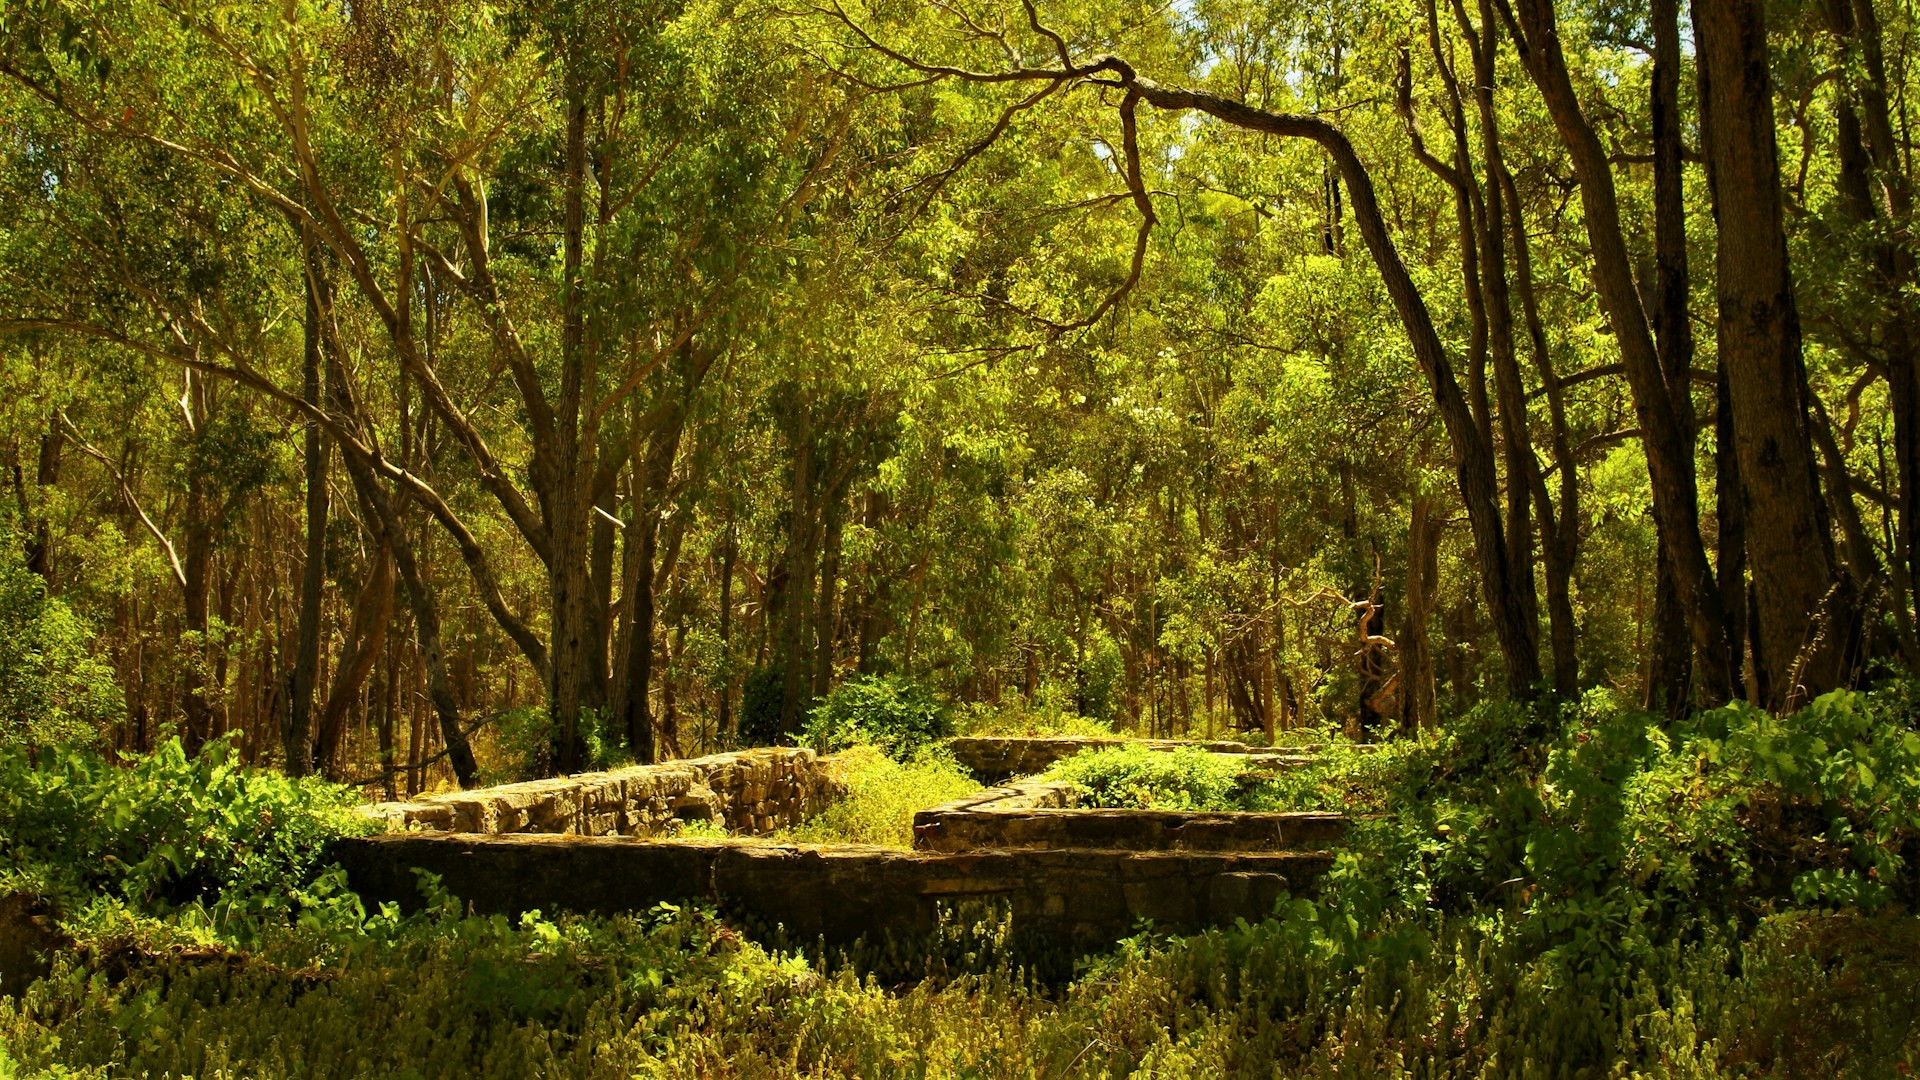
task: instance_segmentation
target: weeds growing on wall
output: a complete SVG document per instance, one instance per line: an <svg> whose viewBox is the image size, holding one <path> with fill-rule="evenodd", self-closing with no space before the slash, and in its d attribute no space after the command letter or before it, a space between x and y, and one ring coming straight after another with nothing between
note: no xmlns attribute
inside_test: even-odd
<svg viewBox="0 0 1920 1080"><path fill-rule="evenodd" d="M907 848L912 846L912 818L918 812L981 790L981 786L942 749L928 747L904 762L895 760L874 746L857 746L842 753L835 763L847 793L807 822L777 834L777 838L816 843L858 843Z"/></svg>
<svg viewBox="0 0 1920 1080"><path fill-rule="evenodd" d="M1121 746L1083 751L1056 763L1048 775L1072 785L1082 806L1099 807L1201 811L1250 810L1254 783L1248 778L1245 761L1187 746L1170 752L1139 746Z"/></svg>

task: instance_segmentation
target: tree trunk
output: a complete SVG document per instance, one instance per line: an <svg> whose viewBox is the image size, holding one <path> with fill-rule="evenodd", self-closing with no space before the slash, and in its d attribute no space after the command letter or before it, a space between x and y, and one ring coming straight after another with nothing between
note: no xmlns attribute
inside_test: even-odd
<svg viewBox="0 0 1920 1080"><path fill-rule="evenodd" d="M1407 578L1404 620L1398 636L1401 690L1401 725L1408 734L1431 729L1436 721L1434 668L1428 629L1438 584L1438 550L1445 520L1433 514L1433 497L1419 494L1412 503L1407 546Z"/></svg>
<svg viewBox="0 0 1920 1080"><path fill-rule="evenodd" d="M1483 439L1433 323L1431 313L1391 239L1371 176L1343 132L1320 117L1270 112L1210 93L1161 86L1126 69L1122 81L1147 101L1160 109L1201 111L1241 128L1285 137L1310 139L1328 153L1346 184L1349 206L1398 315L1448 433L1462 500L1474 539L1475 560L1481 574L1481 585L1506 664L1508 690L1516 699L1532 699L1541 673L1536 638L1512 576L1501 512L1493 448Z"/></svg>
<svg viewBox="0 0 1920 1080"><path fill-rule="evenodd" d="M1693 442L1690 384L1694 347L1690 320L1689 275L1686 247L1679 75L1681 63L1677 0L1653 0L1651 19L1655 45L1649 108L1653 134L1655 265L1651 315L1659 360L1669 389L1686 397L1688 408L1677 412L1689 447ZM1692 659L1689 653L1686 604L1669 550L1663 545L1657 553L1653 630L1644 695L1646 708L1678 718L1690 704Z"/></svg>
<svg viewBox="0 0 1920 1080"><path fill-rule="evenodd" d="M718 621L718 635L722 660L716 732L723 744L731 744L736 734L733 713L733 696L734 690L732 632L734 570L738 552L737 521L730 513L722 542Z"/></svg>
<svg viewBox="0 0 1920 1080"><path fill-rule="evenodd" d="M1746 576L1746 516L1742 491L1726 360L1722 356L1717 364L1715 423L1716 502L1718 586L1728 640L1733 643L1736 684L1749 702L1764 699L1753 678L1749 644L1750 630Z"/></svg>
<svg viewBox="0 0 1920 1080"><path fill-rule="evenodd" d="M213 736L212 692L208 685L208 665L211 651L210 618L212 538L203 480L196 476L189 480L190 486L185 504L186 520L182 562L183 577L183 622L186 630L182 706L184 723L183 744L189 755L196 755Z"/></svg>
<svg viewBox="0 0 1920 1080"><path fill-rule="evenodd" d="M296 643L288 706L289 723L285 735L285 761L288 775L301 776L311 773L315 757L313 746L313 707L319 660L328 510L327 478L329 449L317 422L308 419L304 433L305 527L305 554L297 619ZM314 239L303 230L305 297L303 365L303 398L316 409L322 406L322 300L316 293L322 287Z"/></svg>
<svg viewBox="0 0 1920 1080"><path fill-rule="evenodd" d="M562 774L578 772L586 765L582 712L599 704L591 699L591 649L595 648L589 616L591 511L591 467L581 459L592 443L581 430L584 397L591 383L585 336L584 200L587 166L586 127L588 107L579 86L568 86L564 174L562 358L559 399L555 409L553 443L544 464L547 519L551 558L548 568L551 671L548 696L555 768ZM571 84L579 77L568 65L567 79Z"/></svg>
<svg viewBox="0 0 1920 1080"><path fill-rule="evenodd" d="M420 568L403 523L394 506L367 465L347 455L347 465L358 492L373 510L375 527L391 555L407 593L415 625L416 637L427 680L428 697L437 718L450 763L461 787L473 787L477 778L477 763L459 716L459 708L447 672L436 602Z"/></svg>
<svg viewBox="0 0 1920 1080"><path fill-rule="evenodd" d="M798 731L805 718L811 683L811 667L808 663L808 645L811 635L815 572L816 530L814 439L811 424L811 402L804 399L797 403L794 423L792 467L783 629L781 654L784 667L780 730L789 735Z"/></svg>
<svg viewBox="0 0 1920 1080"><path fill-rule="evenodd" d="M314 758L324 774L336 781L342 775L339 754L347 714L385 645L388 624L391 620L394 591L391 554L385 546L378 546L366 579L356 595L345 642L320 717Z"/></svg>
<svg viewBox="0 0 1920 1080"><path fill-rule="evenodd" d="M1808 429L1807 385L1784 231L1764 14L1761 0L1695 0L1694 18L1700 73L1703 139L1717 227L1718 347L1728 374L1755 602L1754 666L1766 705L1784 711L1851 679L1858 631L1851 586L1837 570Z"/></svg>
<svg viewBox="0 0 1920 1080"><path fill-rule="evenodd" d="M35 477L35 499L30 501L25 490L24 477L18 477L23 529L27 532L24 549L26 568L43 579L50 591L55 585L54 579L51 524L44 502L45 495L58 484L66 435L60 414L56 412L48 421L46 430L39 440Z"/></svg>
<svg viewBox="0 0 1920 1080"><path fill-rule="evenodd" d="M1517 21L1505 0L1499 0L1524 62L1553 119L1578 177L1592 257L1592 281L1620 351L1646 450L1656 526L1682 596L1701 680L1701 696L1709 705L1724 701L1731 693L1733 674L1720 599L1699 527L1698 497L1688 412L1689 388L1670 386L1634 278L1624 236L1609 156L1581 107L1568 72L1551 0L1519 0Z"/></svg>
<svg viewBox="0 0 1920 1080"><path fill-rule="evenodd" d="M815 663L812 684L812 697L823 698L831 688L837 635L837 606L844 513L844 497L841 491L829 492L822 512L824 516L822 552L818 597L815 610Z"/></svg>

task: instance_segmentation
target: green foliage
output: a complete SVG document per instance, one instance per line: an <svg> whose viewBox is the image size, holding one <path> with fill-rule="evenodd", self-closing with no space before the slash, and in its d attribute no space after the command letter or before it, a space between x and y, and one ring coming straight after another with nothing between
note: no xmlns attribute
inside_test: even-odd
<svg viewBox="0 0 1920 1080"><path fill-rule="evenodd" d="M325 845L335 837L367 828L351 810L352 792L314 779L300 780L239 765L231 740L216 740L191 759L173 739L154 752L120 766L91 750L70 748L0 751L0 890L37 892L76 910L98 895L112 898L149 912L167 912L192 904L222 918L290 909L293 892L318 877Z"/></svg>
<svg viewBox="0 0 1920 1080"><path fill-rule="evenodd" d="M836 762L847 793L807 822L779 834L780 838L813 843L855 843L907 848L912 847L912 820L916 812L980 791L982 786L942 749L927 746L904 762L889 756L873 745L860 745L843 752Z"/></svg>
<svg viewBox="0 0 1920 1080"><path fill-rule="evenodd" d="M510 783L550 776L554 759L555 729L544 706L525 706L502 710L490 717L475 740L477 754L485 750L480 782L486 785ZM618 730L608 715L592 710L582 710L579 720L579 733L585 748L584 764L591 769L610 769L632 764L632 756L624 744L624 731Z"/></svg>
<svg viewBox="0 0 1920 1080"><path fill-rule="evenodd" d="M0 529L0 749L95 742L106 726L124 714L124 703L111 666L93 654L90 628L62 601L48 596L44 581L22 562L18 535L9 527Z"/></svg>
<svg viewBox="0 0 1920 1080"><path fill-rule="evenodd" d="M975 947L988 960L969 973L891 983L744 940L703 911L670 907L616 919L464 917L448 899L415 917L379 911L346 934L338 927L291 927L244 955L173 949L126 953L116 978L99 978L70 958L19 1000L0 999L0 1044L24 1075L134 1075L586 1077L1334 1077L1824 1076L1868 1079L1903 1074L1920 1053L1912 921L1804 914L1770 915L1744 938L1720 929L1651 953L1622 990L1599 997L1577 974L1515 942L1515 918L1365 917L1340 902L1286 901L1271 919L1170 939L1147 933L1087 962L1070 985L1054 989L1026 980L989 933Z"/></svg>
<svg viewBox="0 0 1920 1080"><path fill-rule="evenodd" d="M872 745L898 760L905 760L952 732L952 715L925 685L900 675L856 677L839 685L810 713L800 741L822 753L833 753L860 745Z"/></svg>
<svg viewBox="0 0 1920 1080"><path fill-rule="evenodd" d="M803 962L751 947L706 913L662 905L647 913L611 919L467 917L443 893L441 903L413 917L385 910L361 922L290 927L263 939L250 955L130 949L123 978L109 982L69 960L18 1002L0 1000L0 1039L30 1076L45 1068L109 1065L114 1075L380 1076L427 1077L623 1076L649 1060L695 1012L761 1011L819 980Z"/></svg>
<svg viewBox="0 0 1920 1080"><path fill-rule="evenodd" d="M1165 752L1135 745L1083 751L1056 764L1049 775L1074 785L1083 806L1206 811L1246 809L1245 763L1227 755L1214 754L1191 746Z"/></svg>
<svg viewBox="0 0 1920 1080"><path fill-rule="evenodd" d="M1040 736L1083 736L1110 737L1116 733L1108 723L1057 706L1028 708L1018 704L1003 706L968 703L956 708L955 733L959 735L1031 737Z"/></svg>
<svg viewBox="0 0 1920 1080"><path fill-rule="evenodd" d="M462 917L460 902L430 885L426 912L368 911L296 856L219 871L233 881L292 880L301 910L229 904L216 934L202 905L105 904L68 923L81 945L19 999L0 999L1 1069L25 1075L767 1076L1660 1077L1892 1076L1920 1061L1920 922L1870 890L1835 890L1807 874L1841 868L1903 900L1913 875L1894 857L1912 835L1911 688L1830 696L1783 720L1737 705L1677 727L1609 700L1477 709L1431 740L1326 751L1318 765L1267 782L1262 798L1353 811L1360 826L1315 899L1286 898L1270 918L1172 939L1149 931L1081 964L1072 980L1044 985L1023 974L1005 928L891 945L893 960L923 958L923 973L876 981L860 963L808 958L749 942L702 911L671 908L615 919ZM99 839L60 846L55 832L87 830L69 790L123 785L165 843L168 801L245 800L226 779L185 782L178 753L163 763L97 773L40 767L33 783L8 772L3 837L35 865L101 866ZM850 798L788 838L906 844L911 812L977 788L949 761L927 754L903 764L866 745L841 756ZM1100 771L1116 788L1189 805L1226 804L1237 777L1189 756L1168 785L1116 767ZM80 884L130 896L120 883L166 878L158 867L104 872ZM56 825L21 812L67 800ZM320 798L300 805L323 821L334 811ZM201 831L239 839L244 820ZM1181 755L1130 748L1161 767ZM92 797L106 819L119 801Z"/></svg>
<svg viewBox="0 0 1920 1080"><path fill-rule="evenodd" d="M781 742L781 715L784 681L784 665L773 665L755 669L747 674L743 682L738 722L738 740L742 746L769 746Z"/></svg>

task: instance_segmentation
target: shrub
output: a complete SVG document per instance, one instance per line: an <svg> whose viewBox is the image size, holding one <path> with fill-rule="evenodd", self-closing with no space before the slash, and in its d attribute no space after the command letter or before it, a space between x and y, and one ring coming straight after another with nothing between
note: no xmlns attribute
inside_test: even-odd
<svg viewBox="0 0 1920 1080"><path fill-rule="evenodd" d="M1068 709L1043 704L1032 708L1019 704L1004 706L971 703L961 707L956 726L957 733L970 736L1078 736L1111 737L1115 732L1106 722L1077 714Z"/></svg>
<svg viewBox="0 0 1920 1080"><path fill-rule="evenodd" d="M544 706L522 706L499 711L485 719L475 740L475 750L481 764L480 781L483 785L504 784L551 776L557 738L555 729ZM611 714L584 708L579 715L578 730L585 756L585 768L596 770L619 768L633 763L632 753L625 743L626 731L614 723Z"/></svg>
<svg viewBox="0 0 1920 1080"><path fill-rule="evenodd" d="M952 734L951 716L929 688L907 677L888 675L856 678L839 685L810 714L800 741L822 753L835 753L859 745L873 745L897 760L906 760L935 740Z"/></svg>
<svg viewBox="0 0 1920 1080"><path fill-rule="evenodd" d="M1099 807L1187 810L1233 810L1246 808L1242 778L1245 763L1189 746L1167 752L1137 745L1083 751L1056 764L1049 775L1074 785L1083 805Z"/></svg>
<svg viewBox="0 0 1920 1080"><path fill-rule="evenodd" d="M288 894L318 876L325 845L338 836L368 828L349 808L354 801L351 789L240 766L230 740L216 740L190 759L175 739L124 768L87 749L67 748L0 752L0 892L31 890L72 908L101 893L152 913L198 902L221 914L285 906Z"/></svg>
<svg viewBox="0 0 1920 1080"><path fill-rule="evenodd" d="M780 719L784 688L784 666L778 664L754 669L743 680L740 705L736 725L738 743L745 747L778 745L782 736Z"/></svg>
<svg viewBox="0 0 1920 1080"><path fill-rule="evenodd" d="M943 750L929 747L905 762L896 761L872 746L860 746L844 752L838 763L847 794L810 820L779 835L784 839L820 843L860 843L907 848L912 846L912 820L915 813L981 790L981 786Z"/></svg>
<svg viewBox="0 0 1920 1080"><path fill-rule="evenodd" d="M0 527L0 746L45 746L63 743L95 743L103 729L124 712L124 703L110 666L90 652L91 633L85 622L58 599L48 596L44 581L24 565L13 530Z"/></svg>

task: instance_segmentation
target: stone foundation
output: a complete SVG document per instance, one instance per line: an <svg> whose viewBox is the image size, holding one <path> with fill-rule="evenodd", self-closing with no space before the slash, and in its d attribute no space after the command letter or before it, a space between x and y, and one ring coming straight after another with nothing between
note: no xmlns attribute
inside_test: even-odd
<svg viewBox="0 0 1920 1080"><path fill-rule="evenodd" d="M644 910L663 901L708 900L726 914L768 928L779 926L794 940L847 944L859 940L903 939L935 929L941 909L969 900L1004 904L1022 937L1083 950L1099 948L1137 932L1142 919L1170 933L1268 916L1281 895L1307 892L1332 859L1325 853L1136 852L1071 850L996 850L946 854L856 846L822 846L698 840L639 844L626 839L523 835L473 836L421 833L338 841L332 854L346 867L351 888L370 901L394 901L411 908L421 905L414 869L431 871L475 912L515 914L529 910L613 913Z"/></svg>
<svg viewBox="0 0 1920 1080"><path fill-rule="evenodd" d="M411 802L374 804L363 811L386 824L389 832L445 832L479 834L550 833L577 836L671 836L687 821L710 821L738 834L758 835L798 823L817 813L841 794L831 770L810 748L762 748L687 760L422 797Z"/></svg>
<svg viewBox="0 0 1920 1080"><path fill-rule="evenodd" d="M781 927L793 940L837 943L910 938L936 929L943 909L979 900L1006 908L1020 937L1083 953L1136 933L1144 920L1169 933L1267 916L1281 895L1307 892L1333 861L1327 849L1344 835L1346 820L1331 814L1192 813L1075 808L1075 791L1065 783L1029 780L969 796L915 816L915 850L718 840L635 843L633 838L672 837L687 820L711 820L738 834L758 835L816 814L840 794L830 763L803 749L761 749L673 763L443 795L367 809L389 825L390 835L339 841L334 850L354 889L369 900L421 904L415 869L429 871L476 912L515 914L533 909L607 914L643 910L661 902L702 900L762 928ZM1033 773L1078 750L1127 742L1119 739L955 739L955 755L977 771ZM1306 759L1298 753L1257 752L1240 744L1198 744L1279 769Z"/></svg>
<svg viewBox="0 0 1920 1080"><path fill-rule="evenodd" d="M1084 849L1126 851L1322 852L1343 839L1349 822L1343 814L1303 812L1212 812L1093 808L1078 808L1075 791L1065 783L1031 780L985 791L915 814L913 829L915 850L957 852L987 849Z"/></svg>
<svg viewBox="0 0 1920 1080"><path fill-rule="evenodd" d="M1250 767L1275 770L1293 767L1313 760L1312 748L1256 748L1239 742L1154 740L1109 737L1057 736L1048 737L958 736L946 742L955 759L984 783L995 784L1016 777L1038 775L1059 761L1086 750L1133 746L1164 751L1193 747L1214 753L1246 756Z"/></svg>

